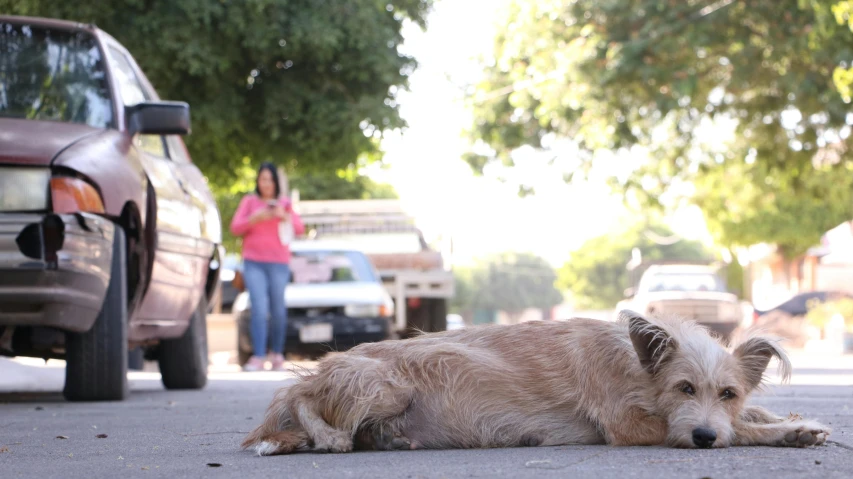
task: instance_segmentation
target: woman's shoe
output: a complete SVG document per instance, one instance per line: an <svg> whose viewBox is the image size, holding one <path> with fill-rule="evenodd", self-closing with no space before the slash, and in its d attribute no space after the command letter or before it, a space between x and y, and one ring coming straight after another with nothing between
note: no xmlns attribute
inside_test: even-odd
<svg viewBox="0 0 853 479"><path fill-rule="evenodd" d="M263 358L257 356L253 356L244 364L243 369L244 371L249 372L263 371L265 368L265 362Z"/></svg>
<svg viewBox="0 0 853 479"><path fill-rule="evenodd" d="M272 354L270 358L271 364L271 371L285 371L284 365L285 359L282 354Z"/></svg>

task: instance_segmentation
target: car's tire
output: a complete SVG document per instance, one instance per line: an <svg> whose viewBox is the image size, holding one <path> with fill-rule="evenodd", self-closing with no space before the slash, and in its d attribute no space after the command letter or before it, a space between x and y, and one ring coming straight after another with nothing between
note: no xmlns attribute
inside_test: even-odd
<svg viewBox="0 0 853 479"><path fill-rule="evenodd" d="M128 356L128 370L142 371L144 368L144 351L140 346L129 351Z"/></svg>
<svg viewBox="0 0 853 479"><path fill-rule="evenodd" d="M250 318L248 314L242 314L238 316L238 345L238 363L241 367L247 363L249 359L253 354L253 348L250 329Z"/></svg>
<svg viewBox="0 0 853 479"><path fill-rule="evenodd" d="M161 341L158 349L158 362L163 384L167 389L203 389L207 382L208 366L207 318L206 320L207 305L206 299L202 297L190 319L190 323L184 334L179 338Z"/></svg>
<svg viewBox="0 0 853 479"><path fill-rule="evenodd" d="M99 401L122 400L126 398L129 391L127 379L128 349L128 307L126 268L126 241L123 229L116 225L114 229L110 278L103 306L91 330L81 333L66 333L66 376L63 394L68 401Z"/></svg>

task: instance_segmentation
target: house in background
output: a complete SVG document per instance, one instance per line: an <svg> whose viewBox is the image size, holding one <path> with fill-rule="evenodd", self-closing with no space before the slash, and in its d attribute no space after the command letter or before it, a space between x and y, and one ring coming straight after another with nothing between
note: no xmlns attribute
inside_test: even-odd
<svg viewBox="0 0 853 479"><path fill-rule="evenodd" d="M745 264L746 281L748 296L757 309L768 309L801 292L821 290L826 291L842 291L853 293L853 221L848 221L825 233L819 246L810 249L803 255L793 260L786 260L778 253L773 245L763 244L754 245L746 249L745 254L739 256L739 260Z"/></svg>

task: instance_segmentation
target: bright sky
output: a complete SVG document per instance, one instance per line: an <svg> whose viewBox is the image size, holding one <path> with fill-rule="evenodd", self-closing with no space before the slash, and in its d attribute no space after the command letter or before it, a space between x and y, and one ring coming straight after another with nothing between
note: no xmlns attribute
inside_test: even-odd
<svg viewBox="0 0 853 479"><path fill-rule="evenodd" d="M474 58L492 52L496 21L509 0L439 0L429 20L429 28L425 33L414 27L404 29L405 52L417 58L419 67L410 79L410 91L397 94L401 112L410 125L405 134L392 136L383 141L387 170L372 168L365 172L376 180L391 183L428 237L452 237L454 245L453 264L462 264L482 255L506 251L530 252L540 255L556 266L563 264L570 252L589 238L605 233L624 219L625 212L620 200L600 181L567 185L559 173L538 164L535 156L514 171L515 176L535 185L536 195L522 200L517 194L517 184L503 184L493 179L475 177L461 157L470 147L462 132L473 122L463 103L459 87L451 82L476 81L481 73ZM698 237L704 235L704 221L693 211L680 216L673 226L685 236Z"/></svg>

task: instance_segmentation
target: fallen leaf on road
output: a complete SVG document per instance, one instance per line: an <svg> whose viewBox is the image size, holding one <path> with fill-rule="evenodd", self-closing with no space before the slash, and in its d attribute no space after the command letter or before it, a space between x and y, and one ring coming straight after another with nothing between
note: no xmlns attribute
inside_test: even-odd
<svg viewBox="0 0 853 479"><path fill-rule="evenodd" d="M551 461L549 460L530 460L532 461L528 461L525 463L525 467L535 467L539 465L546 465L551 463Z"/></svg>
<svg viewBox="0 0 853 479"><path fill-rule="evenodd" d="M60 435L55 437L57 438L55 439L63 439L61 440L69 439L69 437L68 436Z"/></svg>
<svg viewBox="0 0 853 479"><path fill-rule="evenodd" d="M154 445L153 450L157 450L161 447L158 446L155 446Z"/></svg>
<svg viewBox="0 0 853 479"><path fill-rule="evenodd" d="M66 456L70 458L74 457L73 456L73 453L70 453Z"/></svg>
<svg viewBox="0 0 853 479"><path fill-rule="evenodd" d="M102 438L100 439L106 438L109 436L106 434L99 434L95 436L97 437L95 438Z"/></svg>
<svg viewBox="0 0 853 479"><path fill-rule="evenodd" d="M316 462L312 462L314 468L319 468L319 467Z"/></svg>
<svg viewBox="0 0 853 479"><path fill-rule="evenodd" d="M220 467L223 465L219 463L207 463L206 465L209 467L216 468Z"/></svg>
<svg viewBox="0 0 853 479"><path fill-rule="evenodd" d="M143 470L149 470L149 467L148 466L144 466L140 468Z"/></svg>
<svg viewBox="0 0 853 479"><path fill-rule="evenodd" d="M37 406L34 408L36 411L40 411L45 409L41 406Z"/></svg>
<svg viewBox="0 0 853 479"><path fill-rule="evenodd" d="M0 453L8 453L9 451L8 447L4 446L2 447L0 447Z"/></svg>
<svg viewBox="0 0 853 479"><path fill-rule="evenodd" d="M121 455L120 457L119 455L118 460L123 460L124 459Z"/></svg>

